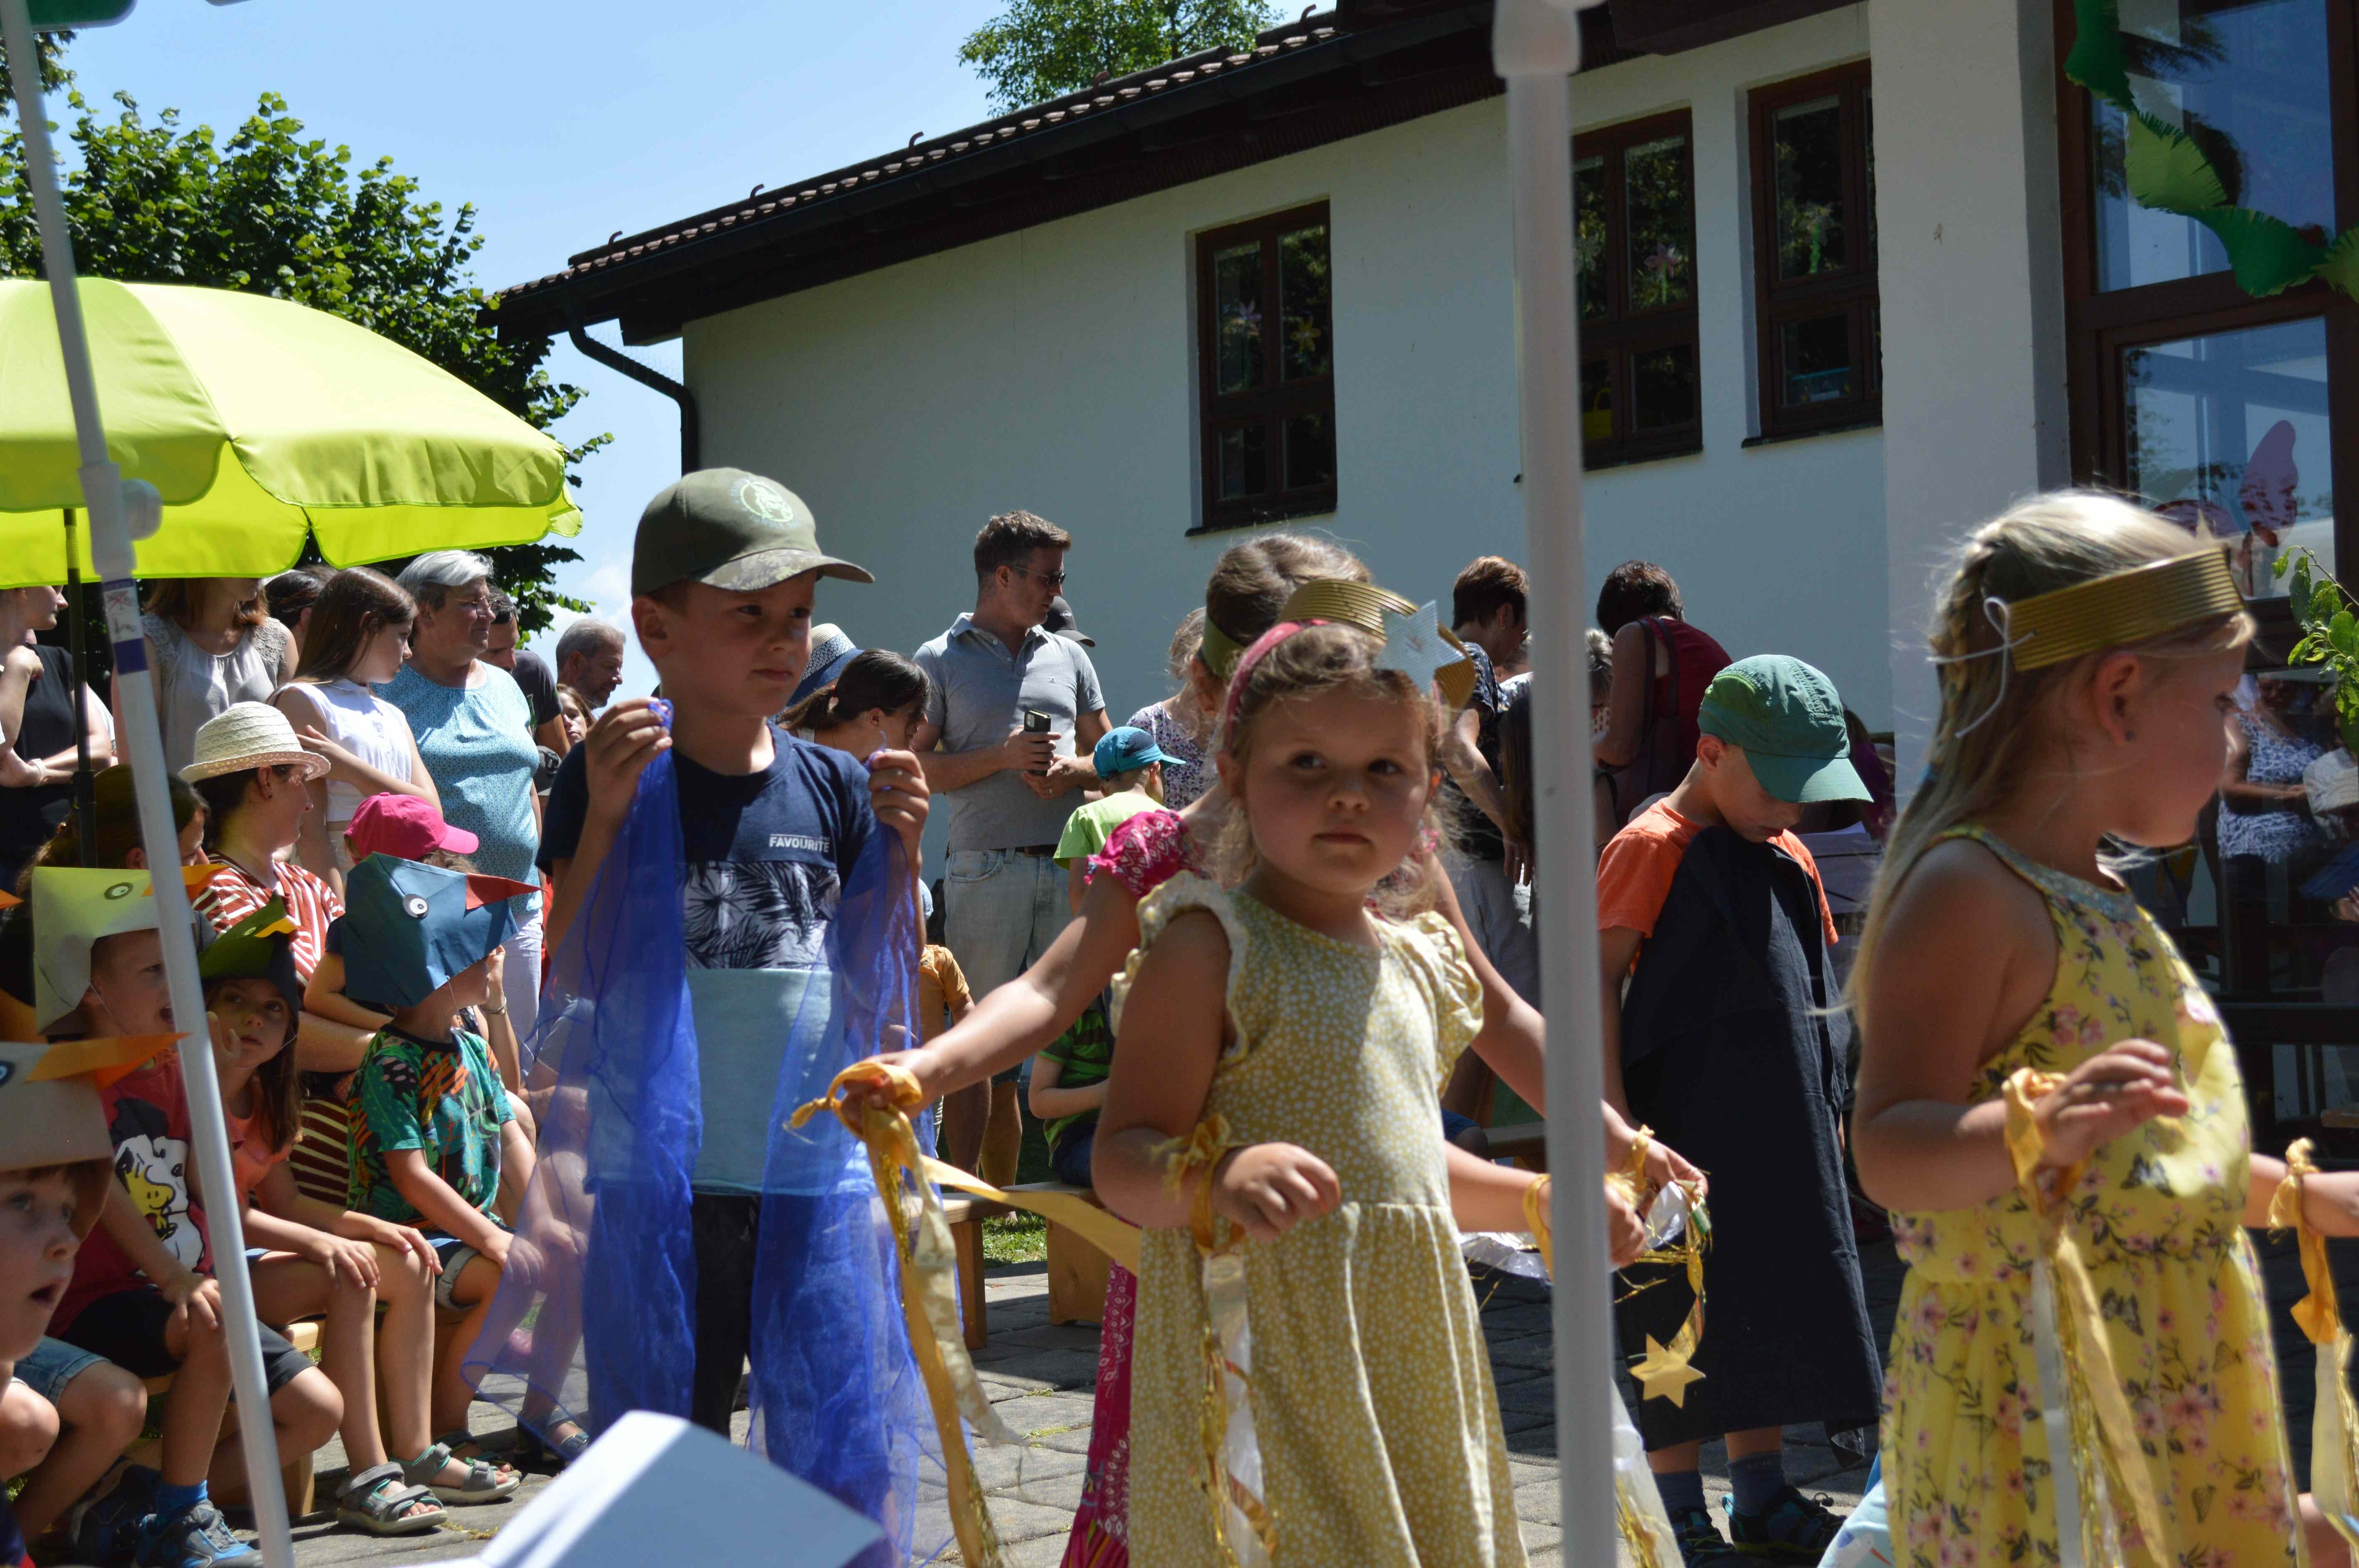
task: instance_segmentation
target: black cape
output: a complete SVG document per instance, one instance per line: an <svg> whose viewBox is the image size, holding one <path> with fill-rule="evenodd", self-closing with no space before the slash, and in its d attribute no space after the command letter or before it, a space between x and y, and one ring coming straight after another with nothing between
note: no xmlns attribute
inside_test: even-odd
<svg viewBox="0 0 2359 1568"><path fill-rule="evenodd" d="M1829 963L1819 892L1812 875L1785 851L1710 827L1690 840L1623 1003L1622 1045L1626 1092L1634 1117L1708 1173L1714 1240L1705 1260L1705 1326L1694 1365L1705 1379L1688 1387L1683 1407L1662 1399L1641 1400L1637 1425L1649 1450L1736 1431L1821 1421L1831 1433L1875 1424L1880 1412L1881 1368L1864 1293L1845 1184L1841 1139L1850 1028ZM1625 1357L1644 1353L1646 1335L1669 1345L1693 1300L1682 1271L1643 1266L1625 1272L1619 1289L1660 1281L1620 1301L1616 1315Z"/></svg>

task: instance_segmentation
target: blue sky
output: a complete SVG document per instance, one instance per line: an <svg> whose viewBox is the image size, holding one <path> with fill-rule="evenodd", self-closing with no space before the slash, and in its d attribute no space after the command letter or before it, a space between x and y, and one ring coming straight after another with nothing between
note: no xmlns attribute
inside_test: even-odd
<svg viewBox="0 0 2359 1568"><path fill-rule="evenodd" d="M477 281L492 288L543 276L618 228L633 232L742 195L757 182L775 186L983 118L984 87L956 58L961 40L999 8L998 0L711 0L687 5L620 4L620 0L255 0L220 8L193 0L141 0L124 24L81 33L68 55L81 91L96 103L127 90L149 117L168 105L226 136L266 90L282 95L313 136L350 146L357 163L386 155L448 208L473 201L487 244L477 259ZM591 394L560 430L571 440L610 430L616 440L583 467L582 562L561 569L560 586L623 621L631 535L641 505L678 473L678 419L670 401L582 357L560 339L549 359L551 372ZM677 342L630 351L677 376ZM647 691L654 678L634 647L625 691Z"/></svg>

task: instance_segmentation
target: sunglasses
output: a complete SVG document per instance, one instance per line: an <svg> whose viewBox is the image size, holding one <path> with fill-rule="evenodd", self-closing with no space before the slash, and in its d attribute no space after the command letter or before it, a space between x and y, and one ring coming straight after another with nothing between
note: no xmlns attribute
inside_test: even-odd
<svg viewBox="0 0 2359 1568"><path fill-rule="evenodd" d="M1038 578L1054 589L1061 589L1068 579L1068 572L1061 569L1052 573L1038 572L1029 568L1010 566L1008 569L1027 579Z"/></svg>

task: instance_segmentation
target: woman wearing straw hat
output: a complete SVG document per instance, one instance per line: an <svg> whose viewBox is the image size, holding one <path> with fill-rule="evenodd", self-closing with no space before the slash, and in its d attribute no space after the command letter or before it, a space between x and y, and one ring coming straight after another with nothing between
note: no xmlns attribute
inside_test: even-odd
<svg viewBox="0 0 2359 1568"><path fill-rule="evenodd" d="M305 750L286 716L264 701L234 703L195 732L193 759L180 773L206 805L205 845L217 871L192 902L216 931L224 930L275 899L282 900L296 927L291 941L296 968L307 987L325 948L328 925L344 913L340 895L312 871L276 858L297 842L311 801L308 786L327 773L328 760ZM294 1047L296 1065L304 1076L303 1140L293 1163L297 1184L305 1195L341 1204L346 1195L344 1082L358 1066L366 1043L384 1020L339 995L308 994Z"/></svg>

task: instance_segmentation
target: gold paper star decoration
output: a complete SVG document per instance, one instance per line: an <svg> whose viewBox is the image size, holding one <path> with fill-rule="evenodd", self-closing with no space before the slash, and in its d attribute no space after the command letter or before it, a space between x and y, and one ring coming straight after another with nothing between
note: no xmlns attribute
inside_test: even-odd
<svg viewBox="0 0 2359 1568"><path fill-rule="evenodd" d="M1674 1354L1650 1335L1646 1337L1647 1354L1632 1367L1632 1375L1641 1387L1643 1399L1668 1398L1675 1406L1683 1407L1686 1389L1704 1377L1689 1363L1685 1355Z"/></svg>

